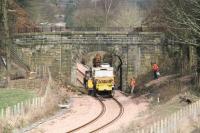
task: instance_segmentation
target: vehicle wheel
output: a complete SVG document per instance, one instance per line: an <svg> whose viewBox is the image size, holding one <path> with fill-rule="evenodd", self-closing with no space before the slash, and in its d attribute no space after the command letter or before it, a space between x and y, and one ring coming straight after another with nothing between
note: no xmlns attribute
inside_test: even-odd
<svg viewBox="0 0 200 133"><path fill-rule="evenodd" d="M96 97L96 92L94 90L92 95L95 97Z"/></svg>
<svg viewBox="0 0 200 133"><path fill-rule="evenodd" d="M95 85L92 91L92 94L95 98L96 96L96 88Z"/></svg>
<svg viewBox="0 0 200 133"><path fill-rule="evenodd" d="M87 92L88 95L90 95L89 89Z"/></svg>

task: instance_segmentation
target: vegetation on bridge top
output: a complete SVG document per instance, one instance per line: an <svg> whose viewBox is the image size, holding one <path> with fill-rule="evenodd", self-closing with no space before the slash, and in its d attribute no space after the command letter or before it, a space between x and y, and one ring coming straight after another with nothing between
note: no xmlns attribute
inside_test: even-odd
<svg viewBox="0 0 200 133"><path fill-rule="evenodd" d="M100 35L98 36L105 35L159 35L164 33L160 32L152 32L150 31L146 32L148 31L142 32L136 32L120 31L60 31L52 32L46 31L48 32L38 32L22 33L16 33L15 35L16 37L21 36L30 36L45 35L60 35L65 36L80 35Z"/></svg>

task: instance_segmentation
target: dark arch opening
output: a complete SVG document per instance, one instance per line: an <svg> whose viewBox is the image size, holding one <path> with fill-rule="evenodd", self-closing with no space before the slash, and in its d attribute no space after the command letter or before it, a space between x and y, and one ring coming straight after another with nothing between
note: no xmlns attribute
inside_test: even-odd
<svg viewBox="0 0 200 133"><path fill-rule="evenodd" d="M123 63L121 58L120 55L116 54L117 53L112 53L108 51L92 51L87 53L81 56L83 57L79 60L82 64L89 66L89 67L93 67L93 60L96 54L99 53L102 57L102 63L109 63L113 68L114 66L114 71L116 78L115 76L116 84L115 89L122 90L122 76L123 72L122 71L122 67Z"/></svg>

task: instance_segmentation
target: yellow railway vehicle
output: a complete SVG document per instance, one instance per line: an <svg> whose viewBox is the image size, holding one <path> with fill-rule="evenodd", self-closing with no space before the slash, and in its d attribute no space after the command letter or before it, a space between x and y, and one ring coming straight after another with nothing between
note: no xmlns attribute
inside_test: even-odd
<svg viewBox="0 0 200 133"><path fill-rule="evenodd" d="M109 67L111 66L108 64L103 64L99 67L96 67L92 68L92 76L94 84L94 91L97 93L101 94L105 94L112 95L113 90L114 86L114 76L113 67Z"/></svg>

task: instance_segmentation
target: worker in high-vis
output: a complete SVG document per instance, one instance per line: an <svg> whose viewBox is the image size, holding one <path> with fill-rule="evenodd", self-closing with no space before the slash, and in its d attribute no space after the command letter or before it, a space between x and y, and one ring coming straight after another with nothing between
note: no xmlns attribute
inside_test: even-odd
<svg viewBox="0 0 200 133"><path fill-rule="evenodd" d="M155 62L152 67L153 72L154 76L154 79L158 79L160 75L159 68L157 64Z"/></svg>
<svg viewBox="0 0 200 133"><path fill-rule="evenodd" d="M136 81L134 77L132 78L131 78L130 82L131 94L133 94L136 84Z"/></svg>
<svg viewBox="0 0 200 133"><path fill-rule="evenodd" d="M93 87L94 87L92 78L89 78L87 82L87 87L89 96L90 95L92 95L93 91Z"/></svg>

